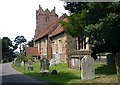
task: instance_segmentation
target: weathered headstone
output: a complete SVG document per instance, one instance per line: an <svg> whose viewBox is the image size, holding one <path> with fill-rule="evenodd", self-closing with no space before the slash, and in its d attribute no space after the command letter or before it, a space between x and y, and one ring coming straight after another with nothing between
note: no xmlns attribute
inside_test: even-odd
<svg viewBox="0 0 120 85"><path fill-rule="evenodd" d="M107 66L111 67L115 67L115 56L112 54L108 54L107 57Z"/></svg>
<svg viewBox="0 0 120 85"><path fill-rule="evenodd" d="M23 66L24 66L24 61L22 61L20 65Z"/></svg>
<svg viewBox="0 0 120 85"><path fill-rule="evenodd" d="M50 61L50 66L55 66L56 64L55 58L54 60L53 57Z"/></svg>
<svg viewBox="0 0 120 85"><path fill-rule="evenodd" d="M81 79L84 80L89 80L94 79L95 75L94 64L94 60L90 55L86 55L82 58L81 63Z"/></svg>
<svg viewBox="0 0 120 85"><path fill-rule="evenodd" d="M56 64L59 64L60 62L60 55L57 51L55 57Z"/></svg>
<svg viewBox="0 0 120 85"><path fill-rule="evenodd" d="M33 65L33 61L32 60L28 60L28 65Z"/></svg>
<svg viewBox="0 0 120 85"><path fill-rule="evenodd" d="M49 60L47 58L43 58L41 61L41 65L40 63L41 66L40 70L42 71L39 72L49 72Z"/></svg>
<svg viewBox="0 0 120 85"><path fill-rule="evenodd" d="M33 70L33 61L32 60L28 60L28 70Z"/></svg>
<svg viewBox="0 0 120 85"><path fill-rule="evenodd" d="M16 58L15 61L14 61L16 66L22 66L20 64L21 62L19 58Z"/></svg>

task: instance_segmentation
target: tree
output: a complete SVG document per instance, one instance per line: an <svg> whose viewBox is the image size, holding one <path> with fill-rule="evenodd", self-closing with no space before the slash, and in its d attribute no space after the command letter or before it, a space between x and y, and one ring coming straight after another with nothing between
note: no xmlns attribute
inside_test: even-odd
<svg viewBox="0 0 120 85"><path fill-rule="evenodd" d="M78 3L70 2L65 4L68 4L64 7L71 12L71 15L67 17L69 21L68 22L64 22L64 21L61 23L64 27L66 32L71 35L74 36L79 36L83 37L86 36L90 38L92 40L97 42L93 44L95 44L102 45L108 43L109 43L111 47L115 49L115 53L117 73L120 74L120 62L117 60L120 60L120 37L119 39L120 35L120 12L119 7L120 9L120 3L112 2L114 3L109 2L105 3Z"/></svg>
<svg viewBox="0 0 120 85"><path fill-rule="evenodd" d="M33 42L34 44L33 38L30 42L29 40L27 45L30 47L33 47L34 46Z"/></svg>
<svg viewBox="0 0 120 85"><path fill-rule="evenodd" d="M26 42L27 41L24 36L17 36L14 41L16 44L15 43L16 46L20 45L19 49L20 51L20 55L22 51L22 44Z"/></svg>
<svg viewBox="0 0 120 85"><path fill-rule="evenodd" d="M85 2L87 3L81 2L66 2L66 5L64 5L65 9L69 11L71 13L69 14L77 13L81 13L82 10L88 8L87 4L89 3Z"/></svg>
<svg viewBox="0 0 120 85"><path fill-rule="evenodd" d="M12 61L12 58L16 57L15 56L14 52L15 48L14 45L13 45L11 40L7 37L3 37L2 40L2 55L3 61L5 59L9 61Z"/></svg>

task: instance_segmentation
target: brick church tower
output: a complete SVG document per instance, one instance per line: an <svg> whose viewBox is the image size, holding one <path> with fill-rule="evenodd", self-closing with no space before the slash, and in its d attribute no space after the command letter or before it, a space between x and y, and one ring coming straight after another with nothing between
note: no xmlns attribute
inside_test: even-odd
<svg viewBox="0 0 120 85"><path fill-rule="evenodd" d="M41 34L43 30L57 18L58 18L58 16L55 12L55 6L54 9L50 11L47 9L44 11L39 4L39 8L40 9L36 10L36 23L35 36L36 37L40 34Z"/></svg>

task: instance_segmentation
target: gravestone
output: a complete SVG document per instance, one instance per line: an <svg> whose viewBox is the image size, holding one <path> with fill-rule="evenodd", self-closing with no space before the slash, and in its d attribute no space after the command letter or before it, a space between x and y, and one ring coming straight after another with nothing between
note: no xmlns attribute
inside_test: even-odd
<svg viewBox="0 0 120 85"><path fill-rule="evenodd" d="M115 58L114 54L108 54L107 57L107 66L111 67L115 67Z"/></svg>
<svg viewBox="0 0 120 85"><path fill-rule="evenodd" d="M43 58L41 61L41 62L40 66L41 64L40 72L44 73L45 72L49 72L49 60L47 58Z"/></svg>
<svg viewBox="0 0 120 85"><path fill-rule="evenodd" d="M59 64L60 62L60 55L57 51L55 57L56 64Z"/></svg>
<svg viewBox="0 0 120 85"><path fill-rule="evenodd" d="M52 73L52 75L57 75L57 70L53 70Z"/></svg>
<svg viewBox="0 0 120 85"><path fill-rule="evenodd" d="M56 64L55 58L54 60L53 57L50 61L50 66L55 66Z"/></svg>
<svg viewBox="0 0 120 85"><path fill-rule="evenodd" d="M16 58L15 61L14 61L16 66L22 66L20 65L21 63L21 62L19 58Z"/></svg>
<svg viewBox="0 0 120 85"><path fill-rule="evenodd" d="M86 55L82 58L81 63L81 79L84 80L89 80L94 79L95 75L94 64L94 60L90 55Z"/></svg>
<svg viewBox="0 0 120 85"><path fill-rule="evenodd" d="M20 65L23 66L24 66L24 61L22 61Z"/></svg>
<svg viewBox="0 0 120 85"><path fill-rule="evenodd" d="M28 70L33 70L33 61L32 60L28 60Z"/></svg>

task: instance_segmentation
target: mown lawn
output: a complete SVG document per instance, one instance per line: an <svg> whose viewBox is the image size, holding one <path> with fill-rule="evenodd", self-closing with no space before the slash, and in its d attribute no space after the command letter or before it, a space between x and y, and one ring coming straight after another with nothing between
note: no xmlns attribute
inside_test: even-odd
<svg viewBox="0 0 120 85"><path fill-rule="evenodd" d="M49 68L49 72L48 76L42 76L42 74L40 72L40 63L38 62L34 62L33 67L34 65L34 70L30 71L31 70L24 69L24 67L17 67L14 65L12 65L14 69L15 69L25 74L26 75L33 77L36 79L44 81L51 83L117 83L118 81L118 79L115 69L107 67L104 63L95 63L95 77L96 75L95 79L87 81L82 81L80 75L80 70L76 70L68 68L67 64L60 64L56 66L52 66ZM51 74L52 70L55 70L53 69L57 70L58 74L57 75L53 75Z"/></svg>

